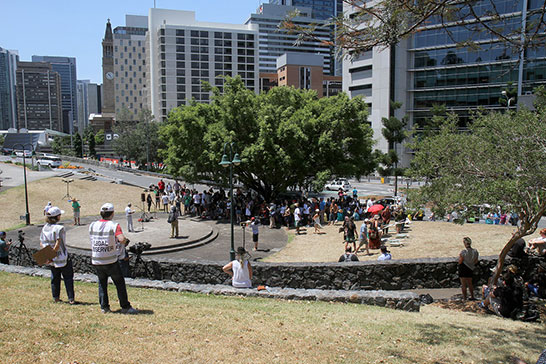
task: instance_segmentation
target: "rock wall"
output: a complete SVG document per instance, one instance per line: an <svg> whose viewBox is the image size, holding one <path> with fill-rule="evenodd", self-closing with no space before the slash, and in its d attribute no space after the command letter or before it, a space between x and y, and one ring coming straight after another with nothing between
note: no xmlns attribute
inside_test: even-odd
<svg viewBox="0 0 546 364"><path fill-rule="evenodd" d="M253 262L254 284L275 287L306 289L341 290L402 290L422 288L455 288L460 286L455 258L428 258L426 259L396 260L380 262L324 263L275 263ZM219 262L197 261L177 261L157 258L152 260L145 258L144 263L134 266L134 259L131 260L131 268L136 277L199 284L230 284L230 279L222 270L222 266ZM474 279L474 285L485 284L491 275L490 269L496 265L496 257L482 257ZM70 252L75 272L86 273L94 273L89 255ZM529 275L539 258L531 257L525 260L507 260L506 265L514 263L519 266L524 277ZM17 264L17 249L10 249L10 264ZM34 266L24 253L19 265L26 266ZM36 249L29 249L31 255Z"/></svg>

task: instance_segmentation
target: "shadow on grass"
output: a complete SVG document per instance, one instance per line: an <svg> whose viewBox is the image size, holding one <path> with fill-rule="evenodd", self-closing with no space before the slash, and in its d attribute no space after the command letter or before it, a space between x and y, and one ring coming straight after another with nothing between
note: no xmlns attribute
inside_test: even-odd
<svg viewBox="0 0 546 364"><path fill-rule="evenodd" d="M151 310L143 309L138 309L136 314L125 314L129 316L140 315L153 315L155 311ZM112 311L112 313L117 314L123 314L121 309L117 309L119 310Z"/></svg>
<svg viewBox="0 0 546 364"><path fill-rule="evenodd" d="M416 327L421 336L416 341L432 346L436 346L439 350L448 343L454 343L462 346L473 345L478 345L485 348L493 348L487 362L495 363L500 362L509 362L514 354L519 357L518 353L513 353L514 345L519 346L535 353L538 355L546 348L546 331L541 323L537 323L532 325L529 329L508 330L496 327L469 328L464 326L456 325L445 326L432 324L417 324ZM476 336L480 337L480 342L469 341L469 336Z"/></svg>

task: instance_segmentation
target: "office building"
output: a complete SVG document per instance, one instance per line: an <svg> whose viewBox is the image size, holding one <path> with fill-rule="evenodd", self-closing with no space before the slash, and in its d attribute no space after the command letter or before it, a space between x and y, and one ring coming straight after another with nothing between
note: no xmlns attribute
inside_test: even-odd
<svg viewBox="0 0 546 364"><path fill-rule="evenodd" d="M16 51L4 49L0 47L0 129L7 130L7 129L16 127L17 115L16 88L16 73L17 63L19 60L18 52Z"/></svg>
<svg viewBox="0 0 546 364"><path fill-rule="evenodd" d="M324 74L331 75L335 75L335 67L334 54L331 48L327 43L331 40L331 28L327 26L329 21L312 18L312 8L298 7L299 16L293 18L293 22L303 27L310 28L312 23L319 25L313 32L313 39L304 39L301 43L296 45L298 34L290 34L287 30L279 28L280 23L292 12L296 10L296 7L291 6L268 4L262 4L256 14L251 14L246 24L257 26L259 31L259 73L276 73L277 68L276 63L277 58L285 53L290 52L306 53L310 55L320 54L324 57L323 64Z"/></svg>
<svg viewBox="0 0 546 364"><path fill-rule="evenodd" d="M148 25L148 16L126 15L126 25L115 27L113 33L114 57L114 71L113 73L115 101L115 111L117 115L123 109L128 109L135 118L140 110L147 108L143 101L144 94L146 93L146 75L147 71L146 56L146 33Z"/></svg>
<svg viewBox="0 0 546 364"><path fill-rule="evenodd" d="M374 136L379 142L379 149L387 152L388 146L381 133L381 118L392 116L389 99L404 103L402 108L395 112L395 117L409 116L410 126L422 126L430 118L433 105L445 105L448 111L458 114L462 128L469 122L472 112L480 108L492 110L506 108L505 104L501 103L502 92L510 82L518 86L520 95L530 91L538 85L546 83L546 71L545 48L527 49L520 63L519 54L486 32L472 33L464 26L447 24L448 30L432 19L413 36L400 42L396 47L382 49L375 47L353 59L345 57L343 65L343 88L351 97L362 96L371 107L371 119ZM538 1L514 0L481 1L480 11L496 10L500 12L502 24L496 24L497 29L504 29L508 32L521 27L521 22L538 7ZM470 49L458 46L457 42L472 39L480 43L480 49ZM408 164L412 152L409 148L399 147L398 152L404 164ZM351 12L351 8L347 6L345 10Z"/></svg>
<svg viewBox="0 0 546 364"><path fill-rule="evenodd" d="M77 131L81 134L85 128L89 125L89 118L90 114L100 114L101 110L101 102L100 85L90 82L90 80L77 80L77 91L78 119Z"/></svg>
<svg viewBox="0 0 546 364"><path fill-rule="evenodd" d="M16 72L18 121L17 125L17 129L25 128L29 130L38 130L49 129L59 131L63 129L61 90L61 78L59 74L53 70L51 64L44 62L18 62Z"/></svg>
<svg viewBox="0 0 546 364"><path fill-rule="evenodd" d="M242 25L203 22L195 21L195 12L151 8L149 12L147 42L149 53L145 56L149 59L148 94L146 100L150 103L152 112L157 120L166 120L169 111L175 107L186 104L193 99L197 102L210 102L211 93L207 88L202 86L202 80L223 90L223 76L240 76L248 89L258 92L258 27L252 24Z"/></svg>
<svg viewBox="0 0 546 364"><path fill-rule="evenodd" d="M278 86L291 86L300 89L315 90L319 98L324 97L333 96L340 92L342 87L342 83L341 76L332 76L323 74L323 55L313 55L298 53L285 53L277 59L277 64Z"/></svg>
<svg viewBox="0 0 546 364"><path fill-rule="evenodd" d="M52 70L57 72L61 78L61 94L63 118L63 132L70 134L72 134L74 126L77 122L77 98L76 83L77 79L76 68L76 59L72 57L42 56L32 56L32 62L47 62L51 64Z"/></svg>
<svg viewBox="0 0 546 364"><path fill-rule="evenodd" d="M329 20L336 17L342 13L343 9L343 0L269 0L270 4L291 6L296 7L302 7L311 8L312 10L311 16L316 19Z"/></svg>

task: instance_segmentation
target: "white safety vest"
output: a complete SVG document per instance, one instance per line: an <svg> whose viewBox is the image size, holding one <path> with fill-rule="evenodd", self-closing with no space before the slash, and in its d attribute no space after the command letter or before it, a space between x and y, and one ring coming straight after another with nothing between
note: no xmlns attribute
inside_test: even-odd
<svg viewBox="0 0 546 364"><path fill-rule="evenodd" d="M92 256L92 265L105 265L117 262L120 251L120 244L115 237L115 233L119 224L112 221L97 221L90 223L89 232L91 244Z"/></svg>
<svg viewBox="0 0 546 364"><path fill-rule="evenodd" d="M56 243L57 238L61 240L59 249L56 257L52 259L54 267L59 268L66 266L68 257L68 255L65 243L66 236L64 226L56 224L52 224L46 223L43 228L40 235L40 244L43 248L48 245L54 248Z"/></svg>

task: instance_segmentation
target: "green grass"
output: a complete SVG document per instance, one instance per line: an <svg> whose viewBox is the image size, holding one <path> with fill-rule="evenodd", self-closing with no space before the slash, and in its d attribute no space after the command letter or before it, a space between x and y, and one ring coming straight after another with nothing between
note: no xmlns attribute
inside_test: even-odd
<svg viewBox="0 0 546 364"><path fill-rule="evenodd" d="M421 313L410 313L363 305L318 302L288 301L257 298L229 297L129 288L129 300L144 314L129 316L114 313L105 315L100 313L96 284L76 282L76 298L81 305L54 304L51 299L49 279L0 273L0 310L2 314L0 356L0 363L156 363L419 363L507 363L514 354L530 362L535 362L546 341L545 325L519 322L494 317L447 310L432 306L424 306ZM110 286L111 307L118 310L114 287Z"/></svg>

